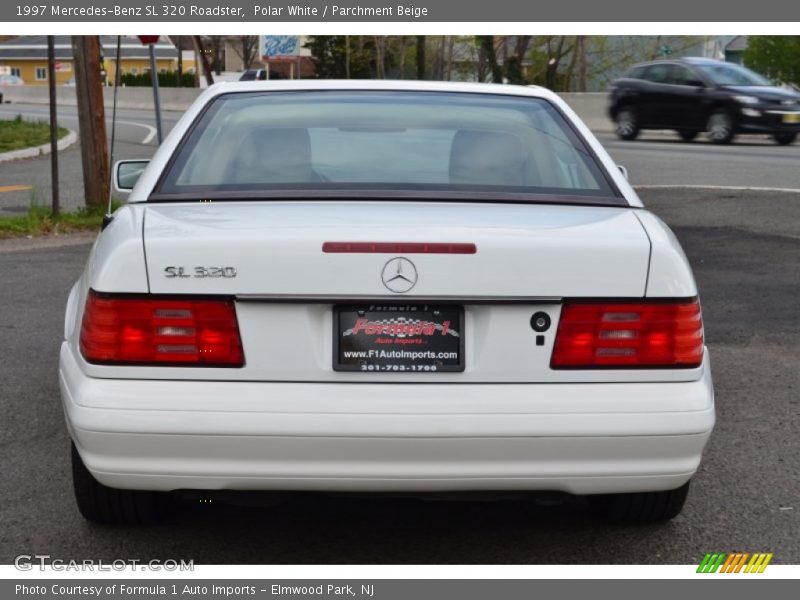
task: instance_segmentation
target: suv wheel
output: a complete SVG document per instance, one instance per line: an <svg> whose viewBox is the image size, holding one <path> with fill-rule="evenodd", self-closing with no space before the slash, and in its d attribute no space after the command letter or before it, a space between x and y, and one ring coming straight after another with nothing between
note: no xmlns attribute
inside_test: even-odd
<svg viewBox="0 0 800 600"><path fill-rule="evenodd" d="M638 136L640 129L637 115L634 109L630 107L623 107L617 114L615 119L616 125L616 132L619 138L626 140L633 140Z"/></svg>
<svg viewBox="0 0 800 600"><path fill-rule="evenodd" d="M780 145L790 145L796 140L798 136L798 132L779 132L772 135L775 142Z"/></svg>
<svg viewBox="0 0 800 600"><path fill-rule="evenodd" d="M735 133L733 119L730 113L725 110L715 110L709 118L707 129L710 140L715 143L720 144L728 144L733 140Z"/></svg>
<svg viewBox="0 0 800 600"><path fill-rule="evenodd" d="M591 496L589 500L592 510L601 516L612 520L635 523L643 523L662 522L672 519L680 513L684 505L689 490L689 481L678 489L665 491L619 494L611 494Z"/></svg>
<svg viewBox="0 0 800 600"><path fill-rule="evenodd" d="M700 131L694 130L679 130L678 133L682 140L686 142L690 142L694 140L698 135Z"/></svg>
<svg viewBox="0 0 800 600"><path fill-rule="evenodd" d="M117 489L108 487L100 483L93 477L84 464L73 442L71 452L73 483L75 498L80 512L84 518L92 522L102 524L121 525L148 524L160 521L165 514L168 506L168 493Z"/></svg>

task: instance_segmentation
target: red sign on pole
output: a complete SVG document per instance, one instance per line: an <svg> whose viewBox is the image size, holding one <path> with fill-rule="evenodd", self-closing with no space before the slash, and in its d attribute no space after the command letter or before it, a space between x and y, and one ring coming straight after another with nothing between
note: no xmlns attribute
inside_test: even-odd
<svg viewBox="0 0 800 600"><path fill-rule="evenodd" d="M141 43L144 45L154 44L158 42L160 36L156 35L141 35L137 36Z"/></svg>

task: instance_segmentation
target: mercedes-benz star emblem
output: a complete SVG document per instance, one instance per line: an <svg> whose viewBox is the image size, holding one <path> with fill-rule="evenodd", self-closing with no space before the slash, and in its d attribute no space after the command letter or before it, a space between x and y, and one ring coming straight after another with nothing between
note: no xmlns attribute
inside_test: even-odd
<svg viewBox="0 0 800 600"><path fill-rule="evenodd" d="M381 276L384 286L391 291L397 293L404 293L409 291L416 285L418 277L417 272L414 264L406 258L402 257L397 257L388 261L383 268Z"/></svg>

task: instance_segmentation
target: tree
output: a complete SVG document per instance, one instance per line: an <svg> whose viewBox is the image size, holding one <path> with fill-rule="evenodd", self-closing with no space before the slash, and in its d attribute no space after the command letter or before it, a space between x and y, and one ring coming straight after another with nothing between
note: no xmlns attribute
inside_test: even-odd
<svg viewBox="0 0 800 600"><path fill-rule="evenodd" d="M537 74L532 78L533 82L555 91L566 91L570 88L569 81L571 68L574 68L574 63L571 59L576 45L575 36L545 36L538 48L536 54L538 58L539 68ZM559 71L565 61L569 68L567 74Z"/></svg>
<svg viewBox="0 0 800 600"><path fill-rule="evenodd" d="M743 62L749 67L763 74L776 82L800 85L800 36L749 36L747 46L743 53Z"/></svg>
<svg viewBox="0 0 800 600"><path fill-rule="evenodd" d="M503 83L503 71L498 61L494 43L494 36L488 35L490 36L477 36L477 43L489 69L491 77L493 83Z"/></svg>
<svg viewBox="0 0 800 600"><path fill-rule="evenodd" d="M375 63L376 77L379 79L386 79L386 66L387 36L373 36L373 40L375 51Z"/></svg>
<svg viewBox="0 0 800 600"><path fill-rule="evenodd" d="M312 60L315 66L315 76L322 79L330 79L351 78L351 60L352 50L350 40L343 36L311 36L304 46L310 51Z"/></svg>
<svg viewBox="0 0 800 600"><path fill-rule="evenodd" d="M223 69L223 51L224 41L223 36L207 36L210 43L212 59L212 66L215 74L220 75Z"/></svg>
<svg viewBox="0 0 800 600"><path fill-rule="evenodd" d="M243 65L243 69L249 69L258 57L259 47L259 37L252 35L243 35L239 36L229 36L230 46L234 52L241 60Z"/></svg>
<svg viewBox="0 0 800 600"><path fill-rule="evenodd" d="M587 92L587 67L588 69L586 51L586 36L577 36L577 58L579 65L579 69L578 92Z"/></svg>
<svg viewBox="0 0 800 600"><path fill-rule="evenodd" d="M491 81L495 83L509 83L519 85L524 85L530 83L526 70L527 56L532 36L505 36L501 37L489 36L477 36L475 42L478 48L477 62L476 66L478 78L482 82L485 78L485 73L487 66L491 77Z"/></svg>
<svg viewBox="0 0 800 600"><path fill-rule="evenodd" d="M387 57L379 54L385 46L378 47L371 36L311 36L304 46L310 50L312 60L315 65L315 76L322 79L341 79L345 78L364 79L374 78L380 75L377 71L385 69L388 63Z"/></svg>
<svg viewBox="0 0 800 600"><path fill-rule="evenodd" d="M426 77L426 44L427 36L416 36L415 51L416 73L417 80L424 80Z"/></svg>
<svg viewBox="0 0 800 600"><path fill-rule="evenodd" d="M398 79L404 79L406 74L405 71L406 67L406 63L408 43L408 36L396 36L400 39L398 41L399 45L398 52L399 56L398 73Z"/></svg>
<svg viewBox="0 0 800 600"><path fill-rule="evenodd" d="M513 47L512 53L507 53L504 62L507 82L511 84L522 85L529 83L528 79L524 71L524 65L527 52L532 36L514 36L514 39L509 41Z"/></svg>
<svg viewBox="0 0 800 600"><path fill-rule="evenodd" d="M214 85L214 81L204 44L202 37L198 35L199 36L192 36L193 43L195 47L195 53L197 57L199 57L201 67L205 77L208 86ZM199 76L195 80L199 86Z"/></svg>

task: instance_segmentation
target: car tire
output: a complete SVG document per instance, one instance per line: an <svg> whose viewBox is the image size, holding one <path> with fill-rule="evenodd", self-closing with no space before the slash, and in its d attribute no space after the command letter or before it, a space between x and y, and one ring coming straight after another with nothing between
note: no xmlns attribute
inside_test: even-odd
<svg viewBox="0 0 800 600"><path fill-rule="evenodd" d="M682 140L686 142L692 142L698 135L700 131L694 130L679 130L678 133Z"/></svg>
<svg viewBox="0 0 800 600"><path fill-rule="evenodd" d="M728 144L735 138L735 129L733 117L729 111L722 109L717 109L709 116L707 128L709 138L713 143L720 144Z"/></svg>
<svg viewBox="0 0 800 600"><path fill-rule="evenodd" d="M74 494L79 511L85 519L95 523L109 525L139 525L155 523L161 521L168 511L168 493L133 490L126 490L111 488L99 483L90 473L83 462L73 442L71 448L72 471Z"/></svg>
<svg viewBox="0 0 800 600"><path fill-rule="evenodd" d="M617 113L615 119L615 130L617 135L620 139L628 141L636 139L640 131L638 116L634 108L627 106L623 106Z"/></svg>
<svg viewBox="0 0 800 600"><path fill-rule="evenodd" d="M662 522L672 519L680 513L684 505L688 492L690 481L679 488L665 491L600 495L589 497L590 505L593 511L600 516L607 519L621 522L638 523L647 523Z"/></svg>
<svg viewBox="0 0 800 600"><path fill-rule="evenodd" d="M798 132L780 132L772 135L773 139L777 144L782 145L790 145L796 140L798 136Z"/></svg>

